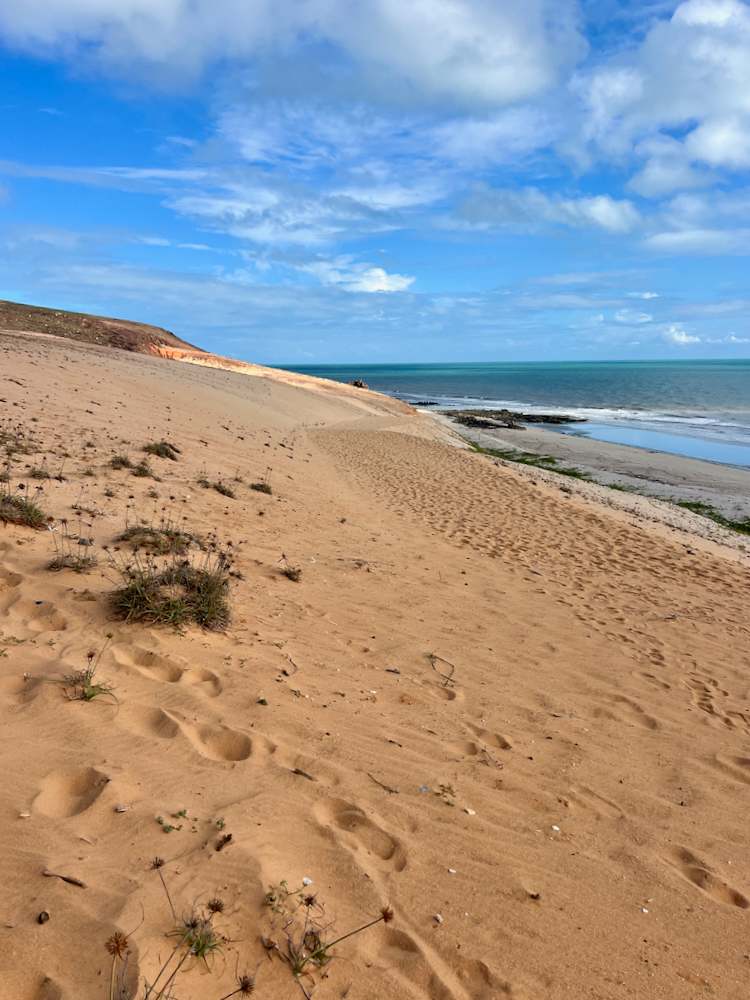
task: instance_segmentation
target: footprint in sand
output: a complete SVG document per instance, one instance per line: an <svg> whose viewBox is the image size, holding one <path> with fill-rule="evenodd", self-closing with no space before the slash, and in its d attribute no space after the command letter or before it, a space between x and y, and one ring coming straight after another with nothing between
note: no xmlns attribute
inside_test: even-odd
<svg viewBox="0 0 750 1000"><path fill-rule="evenodd" d="M49 977L45 976L35 996L35 1000L63 1000L64 996L63 990L54 980Z"/></svg>
<svg viewBox="0 0 750 1000"><path fill-rule="evenodd" d="M95 768L90 767L73 770L52 772L42 781L40 789L33 803L33 809L40 814L55 818L62 818L75 816L90 808L99 797L110 779L103 773Z"/></svg>
<svg viewBox="0 0 750 1000"><path fill-rule="evenodd" d="M133 666L146 676L159 681L169 683L177 683L186 669L172 660L153 651L142 649L136 646L125 645L113 647L112 651L115 661L119 664L125 666Z"/></svg>
<svg viewBox="0 0 750 1000"><path fill-rule="evenodd" d="M160 739L172 739L180 733L180 727L175 718L166 711L158 707L127 704L121 710L117 720L127 728L141 735L156 737Z"/></svg>
<svg viewBox="0 0 750 1000"><path fill-rule="evenodd" d="M26 678L22 676L13 676L0 679L0 702L7 704L28 705L37 697L44 682L41 678Z"/></svg>
<svg viewBox="0 0 750 1000"><path fill-rule="evenodd" d="M463 757L467 756L471 757L479 755L482 749L476 742L468 740L451 742L447 744L447 748L452 754Z"/></svg>
<svg viewBox="0 0 750 1000"><path fill-rule="evenodd" d="M142 735L163 739L172 739L182 734L196 751L202 756L215 761L240 761L267 749L261 737L251 738L245 734L222 725L196 724L189 721L180 713L151 706L130 705L124 707L120 717L125 726Z"/></svg>
<svg viewBox="0 0 750 1000"><path fill-rule="evenodd" d="M587 786L572 786L567 796L563 801L566 806L578 807L593 814L597 819L608 818L620 819L625 815L624 810L614 801L596 792Z"/></svg>
<svg viewBox="0 0 750 1000"><path fill-rule="evenodd" d="M502 997L518 997L508 982L500 980L484 961L476 959L461 958L457 957L454 962L458 979L467 991L472 1000L498 1000Z"/></svg>
<svg viewBox="0 0 750 1000"><path fill-rule="evenodd" d="M739 782L746 784L750 784L750 757L717 754L714 762L716 767L724 773Z"/></svg>
<svg viewBox="0 0 750 1000"><path fill-rule="evenodd" d="M447 965L433 949L399 928L387 928L381 953L389 967L393 968L396 975L412 986L416 986L433 1000L499 1000L504 997L520 997L507 982L500 980L484 961L457 956L450 959Z"/></svg>
<svg viewBox="0 0 750 1000"><path fill-rule="evenodd" d="M343 831L345 835L345 842L353 846L355 852L361 850L388 863L397 871L403 871L407 863L406 853L397 840L392 837L366 816L363 810L356 806L343 800L334 799L316 806L316 813L319 822L323 828Z"/></svg>
<svg viewBox="0 0 750 1000"><path fill-rule="evenodd" d="M744 909L750 908L750 901L747 897L720 878L709 865L688 849L683 847L677 847L672 852L672 858L667 862L673 867L688 881L715 901Z"/></svg>
<svg viewBox="0 0 750 1000"><path fill-rule="evenodd" d="M196 750L203 756L216 761L240 761L249 758L253 753L254 747L253 740L245 734L222 725L192 725L183 721L181 728L186 737Z"/></svg>
<svg viewBox="0 0 750 1000"><path fill-rule="evenodd" d="M198 667L189 667L161 654L135 646L131 647L126 646L113 650L115 659L120 665L133 666L143 675L164 683L179 683L195 687L201 692L210 697L217 697L222 692L222 685L217 675L209 669Z"/></svg>
<svg viewBox="0 0 750 1000"><path fill-rule="evenodd" d="M24 581L25 577L21 574L10 570L4 567L0 566L0 595L6 595L7 592L12 592Z"/></svg>
<svg viewBox="0 0 750 1000"><path fill-rule="evenodd" d="M59 612L53 603L45 600L25 598L16 590L12 590L9 598L3 601L0 607L9 617L34 633L38 634L51 631L65 631L68 626L68 619Z"/></svg>
<svg viewBox="0 0 750 1000"><path fill-rule="evenodd" d="M659 721L647 713L638 702L621 695L609 696L605 699L612 704L622 709L622 714L618 714L604 707L596 707L593 712L594 718L603 718L615 721L631 723L650 730L656 730L660 728Z"/></svg>
<svg viewBox="0 0 750 1000"><path fill-rule="evenodd" d="M447 701L464 701L464 693L448 686L431 684L427 688L433 696L440 700Z"/></svg>
<svg viewBox="0 0 750 1000"><path fill-rule="evenodd" d="M501 734L492 732L484 728L470 725L469 728L473 734L487 745L497 749L509 750L512 749L512 743Z"/></svg>

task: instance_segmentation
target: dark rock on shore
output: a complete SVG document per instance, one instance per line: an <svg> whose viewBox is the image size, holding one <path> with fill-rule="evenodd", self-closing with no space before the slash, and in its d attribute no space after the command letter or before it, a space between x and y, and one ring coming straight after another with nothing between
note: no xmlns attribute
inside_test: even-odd
<svg viewBox="0 0 750 1000"><path fill-rule="evenodd" d="M353 379L348 384L354 387L365 389L369 388L368 384L364 381L360 379Z"/></svg>
<svg viewBox="0 0 750 1000"><path fill-rule="evenodd" d="M499 427L509 429L523 429L524 423L545 424L561 424L585 422L585 418L575 417L570 415L526 413L504 409L498 410L468 410L450 411L448 415L457 422L465 426L490 429Z"/></svg>

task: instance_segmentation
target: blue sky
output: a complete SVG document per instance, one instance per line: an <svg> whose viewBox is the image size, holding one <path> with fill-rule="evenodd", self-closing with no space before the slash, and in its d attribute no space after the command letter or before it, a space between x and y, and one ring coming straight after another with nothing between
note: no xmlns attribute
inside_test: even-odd
<svg viewBox="0 0 750 1000"><path fill-rule="evenodd" d="M0 297L151 321L213 351L269 363L750 357L750 4L737 0L584 0L53 0L0 7Z"/></svg>

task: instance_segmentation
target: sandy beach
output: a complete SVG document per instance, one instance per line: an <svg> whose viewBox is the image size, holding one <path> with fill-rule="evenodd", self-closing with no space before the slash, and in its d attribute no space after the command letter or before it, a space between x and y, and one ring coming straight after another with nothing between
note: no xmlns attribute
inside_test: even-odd
<svg viewBox="0 0 750 1000"><path fill-rule="evenodd" d="M699 501L708 504L728 518L739 520L750 517L750 471L739 467L599 440L576 434L566 434L530 424L522 429L476 429L459 426L444 413L430 412L444 424L451 427L468 440L489 448L516 449L553 457L560 463L577 468L598 483L620 486L648 496L669 500Z"/></svg>
<svg viewBox="0 0 750 1000"><path fill-rule="evenodd" d="M204 961L188 956L169 995L182 1000L217 1000L234 994L246 973L258 998L437 1000L745 1000L750 979L750 864L745 803L750 785L750 558L720 530L696 535L694 514L670 524L658 502L616 494L626 506L608 507L603 488L496 461L462 447L450 427L385 397L268 370L224 370L220 361L198 364L18 333L0 336L2 441L20 441L5 490L24 485L50 520L44 528L0 524L0 714L3 760L0 931L2 1000L108 1000L113 959L104 946L118 932L127 937L127 959L115 964L123 997L141 999L181 940L174 929L218 899L212 921L220 946ZM130 557L125 528L168 521L196 537L214 536L234 554L226 629L174 628L119 619L112 606L117 560ZM690 496L700 490L736 513L747 500L745 473L532 430L503 435L513 447L539 446L563 459ZM331 947L332 961L292 975L281 882L327 943L374 919L374 926ZM91 541L87 571L47 569L64 530ZM63 679L86 666L89 652L112 696L76 701ZM176 460L150 456L150 475L111 466L114 454L140 462L145 444L167 440L179 448ZM30 478L34 468L59 473L60 479Z"/></svg>

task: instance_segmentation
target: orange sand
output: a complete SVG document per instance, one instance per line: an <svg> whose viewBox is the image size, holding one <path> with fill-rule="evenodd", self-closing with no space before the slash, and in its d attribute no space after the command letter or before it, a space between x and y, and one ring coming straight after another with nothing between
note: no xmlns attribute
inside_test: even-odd
<svg viewBox="0 0 750 1000"><path fill-rule="evenodd" d="M218 1000L236 987L236 970L257 973L256 997L278 1000L303 996L285 964L264 949L260 937L284 941L263 898L270 883L308 879L335 937L392 903L396 919L342 943L314 989L315 1000L495 1000L746 999L750 980L750 863L746 807L750 781L750 570L734 553L610 510L445 443L431 419L376 396L270 372L228 372L43 338L0 335L0 394L5 422L21 422L40 437L41 452L15 462L14 482L45 455L53 471L67 450L66 481L45 483L41 504L51 515L77 523L71 504L86 506L100 564L87 574L49 573L50 532L0 526L0 710L4 779L0 788L0 996L5 1000L108 1000L110 961L103 944L116 929L130 934L130 996L138 998L169 953L174 920L151 860L158 854L178 915L216 895L226 904L215 925L227 939L221 956L185 965L174 995L179 1000ZM243 578L232 583L233 620L226 633L172 630L113 621L106 598L116 582L100 547L138 518L157 522L163 511L193 530L232 540ZM99 674L115 686L118 703L67 701L58 682L112 634ZM165 436L183 449L179 463L152 458L160 483L107 468L108 458ZM210 479L240 477L235 501L195 485L204 469ZM282 552L304 572L297 584L279 574ZM186 809L181 829L165 834L156 820ZM247 488L269 470L273 497ZM44 869L78 878L86 888L41 875ZM217 853L218 818L233 841Z"/></svg>

